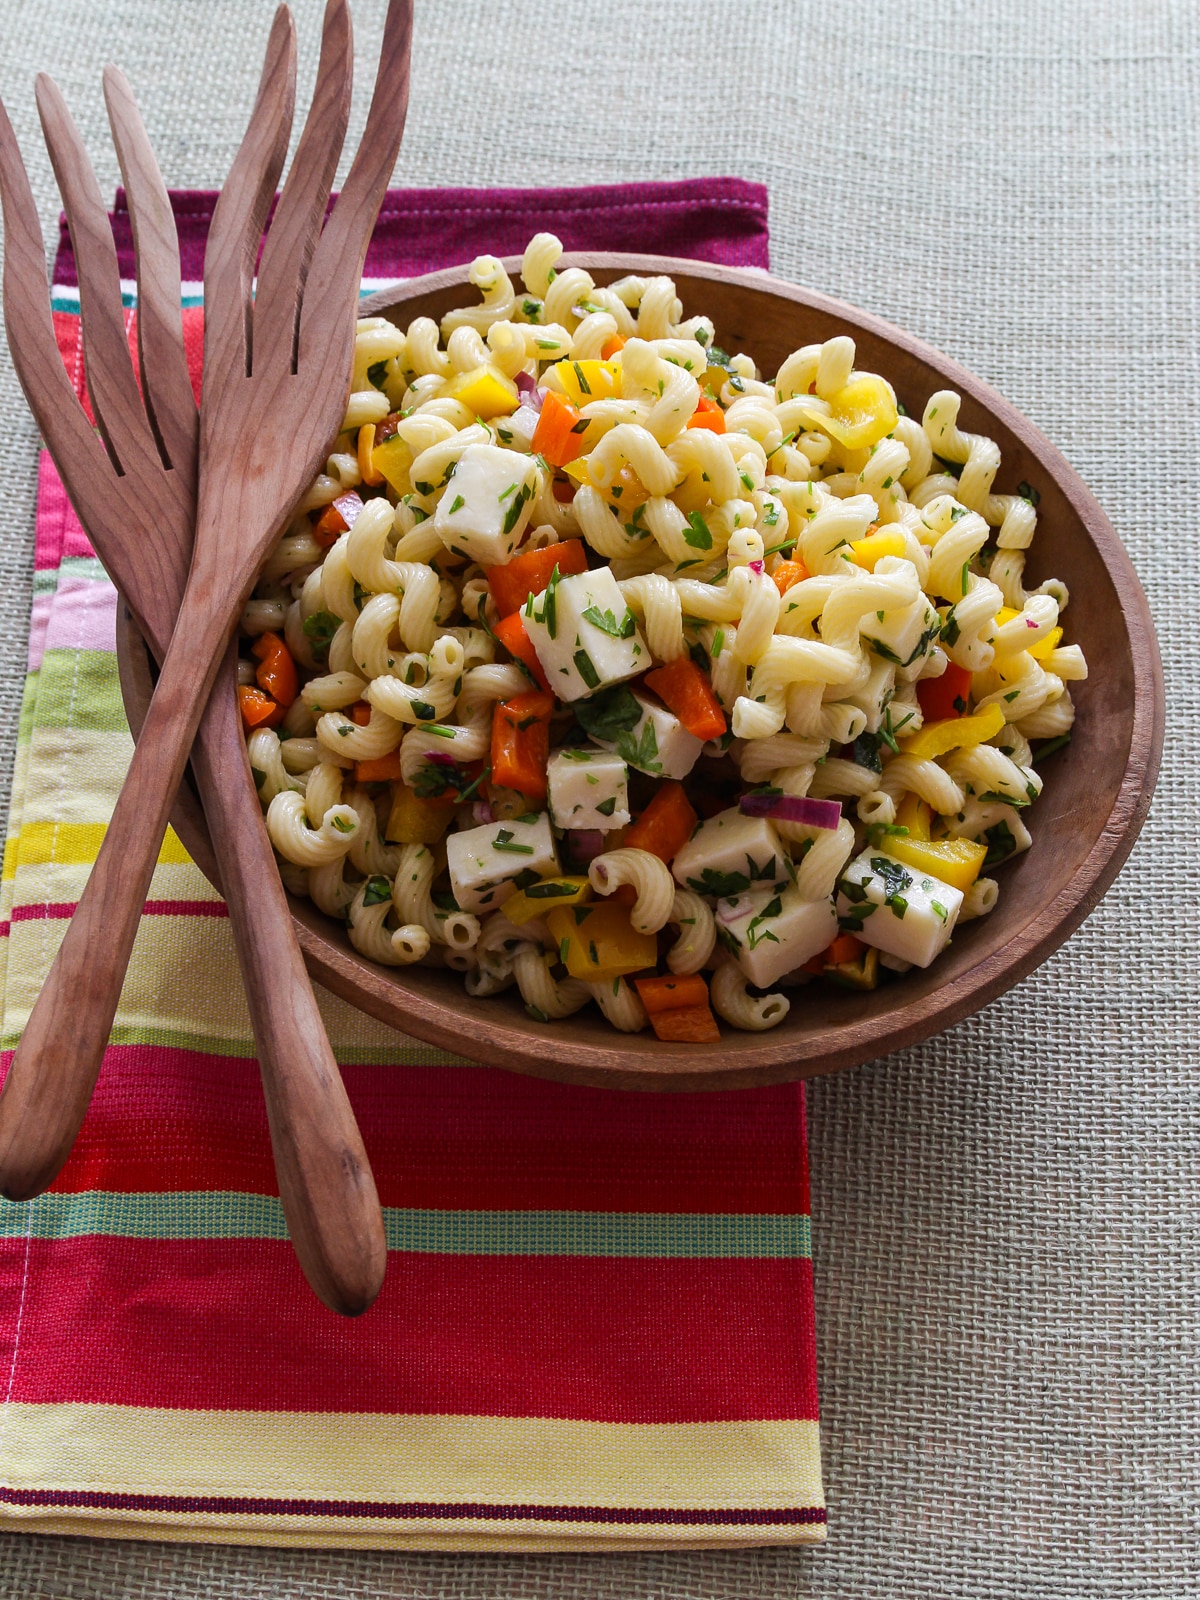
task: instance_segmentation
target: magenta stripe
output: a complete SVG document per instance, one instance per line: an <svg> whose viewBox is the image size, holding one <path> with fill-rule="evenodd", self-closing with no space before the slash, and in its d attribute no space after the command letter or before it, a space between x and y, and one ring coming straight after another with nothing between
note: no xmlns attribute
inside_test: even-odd
<svg viewBox="0 0 1200 1600"><path fill-rule="evenodd" d="M475 1520L506 1522L590 1522L607 1525L742 1526L766 1525L777 1526L823 1525L828 1518L824 1507L746 1508L629 1508L472 1502L375 1502L210 1496L155 1496L103 1491L65 1491L4 1488L0 1488L0 1502L32 1506L74 1506L105 1510L244 1515L339 1517L350 1519L417 1520Z"/></svg>
<svg viewBox="0 0 1200 1600"><path fill-rule="evenodd" d="M225 918L229 915L224 901L176 900L150 900L144 903L143 914ZM40 903L13 907L11 921L70 920L76 909L77 903Z"/></svg>
<svg viewBox="0 0 1200 1600"><path fill-rule="evenodd" d="M37 509L35 544L35 569L40 571L58 567L64 558L70 556L91 556L95 553L71 505L57 470L48 452L42 449L39 457Z"/></svg>

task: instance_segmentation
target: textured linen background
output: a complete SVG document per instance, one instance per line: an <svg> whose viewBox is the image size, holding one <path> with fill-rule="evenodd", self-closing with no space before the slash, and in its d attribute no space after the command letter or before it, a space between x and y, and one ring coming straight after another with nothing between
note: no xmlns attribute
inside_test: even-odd
<svg viewBox="0 0 1200 1600"><path fill-rule="evenodd" d="M773 270L882 314L956 356L998 387L1058 444L1096 492L1130 548L1154 607L1167 668L1170 714L1164 771L1148 828L1117 888L1066 948L1012 994L932 1044L814 1086L810 1098L817 1306L830 1543L820 1551L526 1559L160 1547L10 1536L0 1539L0 1595L35 1598L486 1597L760 1600L777 1597L1132 1597L1171 1600L1200 1593L1200 1055L1192 996L1200 883L1195 832L1197 682L1196 463L1200 456L1197 344L1200 16L1193 0L881 0L857 11L799 0L515 4L515 0L419 0L412 103L398 184L552 184L732 172L771 186ZM169 182L183 187L220 181L243 129L272 8L265 0L0 0L0 85L31 168L48 241L59 209L33 110L33 72L46 67L59 78L110 193L118 176L103 121L98 69L111 58L127 69ZM4 352L0 359L0 417L7 469L0 571L4 795L15 734L29 602L36 455L34 430ZM361 73L351 134L361 127L382 17L382 0L357 0ZM319 0L296 0L305 93L317 59Z"/></svg>

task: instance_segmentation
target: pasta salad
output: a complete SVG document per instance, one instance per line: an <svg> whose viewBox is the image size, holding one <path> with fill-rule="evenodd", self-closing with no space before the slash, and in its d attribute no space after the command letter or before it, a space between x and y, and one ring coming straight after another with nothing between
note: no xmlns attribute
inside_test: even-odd
<svg viewBox="0 0 1200 1600"><path fill-rule="evenodd" d="M381 317L360 320L344 432L275 549L243 614L238 690L253 774L286 885L345 923L355 950L376 963L451 966L476 998L515 989L531 1017L547 1023L594 1003L615 1028L691 1043L720 1037L716 1019L756 1032L780 1023L796 986L824 980L861 990L937 958L961 922L990 912L1000 891L991 870L1031 846L1027 816L1042 787L1039 761L1068 740L1074 716L1069 684L1088 674L1081 650L1061 637L1067 587L1055 579L1027 592L1022 569L1037 525L1036 490L995 494L999 447L958 427L959 395L942 390L909 416L884 376L855 369L855 343L843 335L795 351L767 381L747 355L721 350L711 320L684 314L671 279L629 277L605 287L562 260L559 240L539 233L525 250L519 287L494 256L472 262L479 303L402 329Z"/></svg>

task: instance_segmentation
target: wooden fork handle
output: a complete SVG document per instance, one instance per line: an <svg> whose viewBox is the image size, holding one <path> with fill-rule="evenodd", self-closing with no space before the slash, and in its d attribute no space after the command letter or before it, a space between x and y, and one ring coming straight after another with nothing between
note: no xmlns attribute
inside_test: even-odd
<svg viewBox="0 0 1200 1600"><path fill-rule="evenodd" d="M241 964L259 1058L277 1177L291 1241L309 1284L327 1307L354 1316L370 1306L383 1283L387 1247L375 1183L292 927L291 915L247 767L235 696L235 654L228 652L192 749L192 760L217 860Z"/></svg>
<svg viewBox="0 0 1200 1600"><path fill-rule="evenodd" d="M387 1254L374 1184L290 927L289 914L261 821L245 772L232 765L230 728L219 720L235 702L228 678L212 713L205 712L201 765L214 790L213 823L238 944L251 963L247 985L258 1038L268 1040L263 1073L284 1206L302 1265L322 1300L352 1314L367 1308L381 1282ZM170 809L187 760L196 713L196 682L189 682L182 651L172 648L168 656L99 854L14 1055L0 1098L0 1192L15 1200L28 1199L47 1188L64 1165L83 1121L96 1082ZM238 794L245 794L255 815L239 808Z"/></svg>

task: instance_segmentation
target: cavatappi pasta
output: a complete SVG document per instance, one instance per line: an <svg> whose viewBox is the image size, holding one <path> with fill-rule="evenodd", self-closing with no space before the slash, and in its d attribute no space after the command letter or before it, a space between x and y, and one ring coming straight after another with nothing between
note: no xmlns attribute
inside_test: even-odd
<svg viewBox="0 0 1200 1600"><path fill-rule="evenodd" d="M751 1032L778 1025L792 1003L784 991L820 978L863 990L940 954L958 922L990 913L1001 890L990 870L1031 846L1026 817L1042 786L1040 762L1069 739L1074 714L1069 685L1088 673L1080 648L1062 641L1063 582L1024 588L1024 557L1037 528L1036 491L997 494L998 446L959 427L959 396L932 394L920 419L904 410L884 376L856 370L854 341L841 335L795 351L768 382L746 354L725 354L705 316L686 317L670 279L630 277L601 288L544 233L528 245L519 288L492 256L471 264L480 304L402 329L379 317L360 321L346 427L268 563L244 614L239 689L252 769L287 884L345 923L355 949L377 963L449 965L477 998L514 990L531 1016L546 1023L594 1004L613 1027L691 1043L719 1036L714 1016Z"/></svg>

